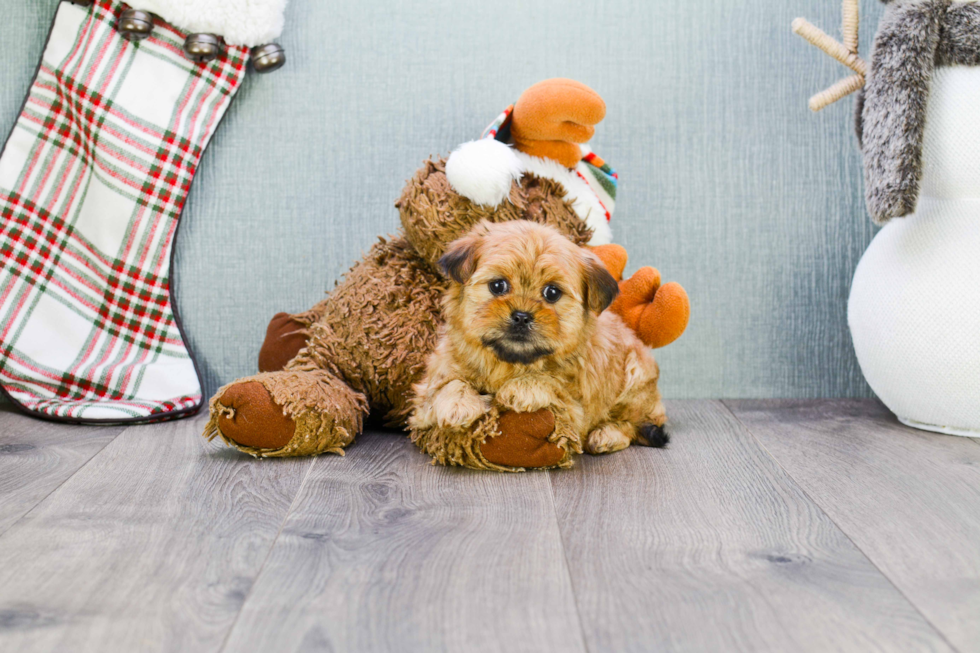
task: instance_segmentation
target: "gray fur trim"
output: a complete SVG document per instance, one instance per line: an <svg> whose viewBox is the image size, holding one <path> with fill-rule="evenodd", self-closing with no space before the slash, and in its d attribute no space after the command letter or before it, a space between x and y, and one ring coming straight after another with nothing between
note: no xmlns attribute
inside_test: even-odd
<svg viewBox="0 0 980 653"><path fill-rule="evenodd" d="M980 66L980 2L954 2L945 13L942 23L935 61L935 66L950 66L955 65ZM855 130L860 148L863 148L863 128L864 88L856 94L855 111ZM895 0L882 0L885 5Z"/></svg>
<svg viewBox="0 0 980 653"><path fill-rule="evenodd" d="M900 0L889 3L876 35L865 93L863 113L863 143L867 206L874 223L882 224L893 218L907 215L914 211L918 199L921 176L922 141L928 96L943 20L952 0Z"/></svg>
<svg viewBox="0 0 980 653"><path fill-rule="evenodd" d="M954 3L947 11L944 18L937 52L936 61L937 65L959 65L976 66L980 65L980 3Z"/></svg>

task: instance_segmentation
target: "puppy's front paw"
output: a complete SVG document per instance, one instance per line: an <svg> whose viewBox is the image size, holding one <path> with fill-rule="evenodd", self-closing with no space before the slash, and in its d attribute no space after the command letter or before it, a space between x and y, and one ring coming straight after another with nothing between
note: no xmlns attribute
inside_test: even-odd
<svg viewBox="0 0 980 653"><path fill-rule="evenodd" d="M546 384L518 379L505 384L496 395L495 399L498 405L505 409L518 413L532 413L552 406L558 402L555 394L551 388Z"/></svg>
<svg viewBox="0 0 980 653"><path fill-rule="evenodd" d="M630 437L624 430L623 425L613 424L607 424L595 429L587 435L585 447L586 451L591 454L598 454L611 453L622 450L628 447L631 441Z"/></svg>
<svg viewBox="0 0 980 653"><path fill-rule="evenodd" d="M412 428L431 428L436 426L444 428L463 428L471 425L490 410L490 398L479 394L472 387L459 380L453 380L446 384L423 402L419 406L408 422Z"/></svg>
<svg viewBox="0 0 980 653"><path fill-rule="evenodd" d="M436 422L441 427L467 427L488 412L490 408L489 398L480 395L470 386L461 381L454 380L442 388L436 396L433 404Z"/></svg>

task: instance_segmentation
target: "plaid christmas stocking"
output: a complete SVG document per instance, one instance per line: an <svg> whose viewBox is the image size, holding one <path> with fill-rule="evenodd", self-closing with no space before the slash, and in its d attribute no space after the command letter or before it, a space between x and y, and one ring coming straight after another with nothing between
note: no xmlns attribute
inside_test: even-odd
<svg viewBox="0 0 980 653"><path fill-rule="evenodd" d="M244 77L250 50L244 46L223 45L217 59L195 64L183 51L186 34L157 17L150 37L136 43L123 39L115 25L126 6L114 0L97 0L88 6L61 2L32 88L0 158L0 386L18 406L41 417L79 422L156 420L195 413L203 403L200 376L187 349L170 293L171 254L179 217L201 156Z"/></svg>

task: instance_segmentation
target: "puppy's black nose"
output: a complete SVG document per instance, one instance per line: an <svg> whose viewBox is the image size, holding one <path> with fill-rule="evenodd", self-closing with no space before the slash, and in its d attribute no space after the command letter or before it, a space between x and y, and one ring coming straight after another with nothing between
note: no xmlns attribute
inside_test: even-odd
<svg viewBox="0 0 980 653"><path fill-rule="evenodd" d="M513 329L520 331L527 330L535 319L530 313L522 311L514 311L511 315L511 325Z"/></svg>

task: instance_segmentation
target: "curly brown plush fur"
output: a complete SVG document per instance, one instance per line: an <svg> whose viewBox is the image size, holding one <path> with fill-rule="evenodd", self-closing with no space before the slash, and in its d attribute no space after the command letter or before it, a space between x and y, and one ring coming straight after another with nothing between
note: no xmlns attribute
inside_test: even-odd
<svg viewBox="0 0 980 653"><path fill-rule="evenodd" d="M306 347L282 370L241 379L220 390L211 401L211 418L204 433L209 439L219 436L228 444L256 456L291 456L343 451L359 431L369 410L384 414L389 425L404 426L410 408L411 388L424 374L426 359L435 347L440 320L439 305L446 283L436 264L449 244L482 220L497 222L523 219L550 225L578 244L586 244L592 233L564 199L564 189L555 182L529 175L514 183L508 200L497 207L478 206L453 191L445 176L445 160L427 161L407 185L397 204L405 234L376 244L329 295L309 311L290 317L303 326L309 337ZM504 469L483 459L476 446L476 453L445 451L445 458L485 469ZM499 432L494 418L473 433L479 441ZM262 423L282 430L279 434L260 433L249 426ZM267 391L271 401L256 400L256 383ZM267 420L265 413L277 409L289 419ZM266 445L279 439L286 444L275 448Z"/></svg>
<svg viewBox="0 0 980 653"><path fill-rule="evenodd" d="M451 187L445 175L445 160L427 161L408 184L397 202L405 235L419 255L435 269L449 244L470 231L479 222L485 220L496 223L522 219L553 226L561 231L577 244L584 245L591 237L591 231L564 200L565 192L558 182L529 175L513 185L508 200L495 207L479 205L457 194Z"/></svg>

